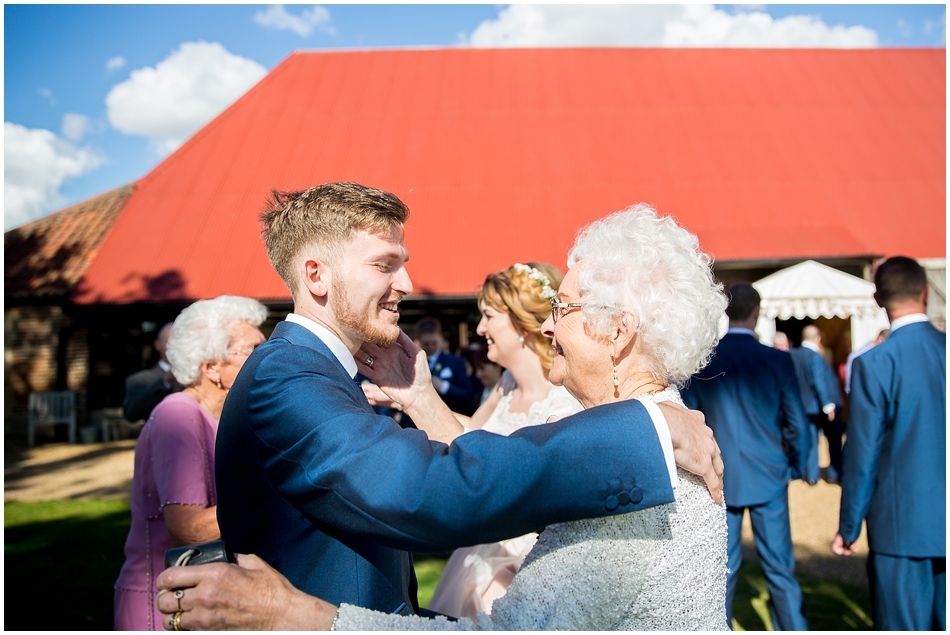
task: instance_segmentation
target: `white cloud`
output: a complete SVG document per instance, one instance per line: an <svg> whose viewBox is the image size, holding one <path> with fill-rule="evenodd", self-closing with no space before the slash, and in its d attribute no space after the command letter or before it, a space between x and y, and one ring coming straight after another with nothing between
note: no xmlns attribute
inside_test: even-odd
<svg viewBox="0 0 950 635"><path fill-rule="evenodd" d="M269 5L266 10L256 13L253 18L256 23L263 26L279 30L289 30L305 38L317 27L329 34L334 34L335 30L330 23L330 14L326 8L317 5L305 10L298 16L287 12L283 5Z"/></svg>
<svg viewBox="0 0 950 635"><path fill-rule="evenodd" d="M117 56L109 59L106 63L106 67L109 71L118 69L122 67L126 64L126 60L122 56Z"/></svg>
<svg viewBox="0 0 950 635"><path fill-rule="evenodd" d="M801 15L775 19L765 13L757 11L741 11L731 14L709 5L512 5L500 10L498 18L482 22L463 43L478 47L567 46L764 47L823 47L836 48L873 47L878 45L876 31L862 26L829 26L816 16Z"/></svg>
<svg viewBox="0 0 950 635"><path fill-rule="evenodd" d="M51 106L55 106L56 102L55 98L51 90L47 88L41 88L36 92L41 96L49 100Z"/></svg>
<svg viewBox="0 0 950 635"><path fill-rule="evenodd" d="M64 204L59 189L66 179L80 176L93 170L103 163L103 159L87 148L80 148L56 136L53 132L43 129L31 129L9 122L4 122L4 225L6 230L38 218Z"/></svg>
<svg viewBox="0 0 950 635"><path fill-rule="evenodd" d="M152 138L156 150L162 155L171 152L192 134L217 115L267 74L266 68L252 60L231 54L220 43L190 42L182 45L154 67L147 67L131 71L129 79L114 86L106 97L107 113L110 124L123 133L142 135Z"/></svg>
<svg viewBox="0 0 950 635"><path fill-rule="evenodd" d="M69 112L62 117L61 132L64 136L74 142L79 142L89 129L90 121L86 116L76 113Z"/></svg>

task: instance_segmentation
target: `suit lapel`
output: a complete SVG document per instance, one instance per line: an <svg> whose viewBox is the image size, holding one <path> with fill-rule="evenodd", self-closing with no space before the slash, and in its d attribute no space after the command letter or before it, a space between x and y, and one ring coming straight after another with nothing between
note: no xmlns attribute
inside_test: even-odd
<svg viewBox="0 0 950 635"><path fill-rule="evenodd" d="M337 358L321 339L308 329L292 322L282 321L277 324L269 340L284 339L292 345L310 348L325 358L327 364L335 369L339 376L339 381L358 402L363 403L370 407L359 385L349 374Z"/></svg>

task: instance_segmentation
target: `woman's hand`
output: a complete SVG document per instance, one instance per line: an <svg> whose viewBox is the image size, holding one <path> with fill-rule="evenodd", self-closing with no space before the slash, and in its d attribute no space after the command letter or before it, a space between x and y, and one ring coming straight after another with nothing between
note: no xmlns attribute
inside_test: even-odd
<svg viewBox="0 0 950 635"><path fill-rule="evenodd" d="M299 591L281 574L255 555L237 554L238 565L219 563L165 569L156 581L159 592L156 608L166 616L162 621L165 630L175 630L174 614L181 611L178 621L181 630L329 630L338 607ZM180 599L175 596L175 590L181 590Z"/></svg>
<svg viewBox="0 0 950 635"><path fill-rule="evenodd" d="M435 394L425 353L402 331L394 345L384 348L366 341L354 356L359 366L360 373L369 378L388 397L408 410L428 391ZM371 358L372 364L366 364Z"/></svg>

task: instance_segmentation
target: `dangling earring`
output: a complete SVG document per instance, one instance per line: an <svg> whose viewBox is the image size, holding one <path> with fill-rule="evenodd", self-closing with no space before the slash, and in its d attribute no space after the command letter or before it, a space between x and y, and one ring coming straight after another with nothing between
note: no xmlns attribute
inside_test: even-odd
<svg viewBox="0 0 950 635"><path fill-rule="evenodd" d="M523 347L525 340L524 335L520 336L519 340Z"/></svg>
<svg viewBox="0 0 950 635"><path fill-rule="evenodd" d="M223 389L223 387L220 377L216 379L216 384L219 389Z"/></svg>
<svg viewBox="0 0 950 635"><path fill-rule="evenodd" d="M619 379L618 375L617 366L615 362L615 359L611 356L612 363L613 367L613 385L615 388L619 386Z"/></svg>

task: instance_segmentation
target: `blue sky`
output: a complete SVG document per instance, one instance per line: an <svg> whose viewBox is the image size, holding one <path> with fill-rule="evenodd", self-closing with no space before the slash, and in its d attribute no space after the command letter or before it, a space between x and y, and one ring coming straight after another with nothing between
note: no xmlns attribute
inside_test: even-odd
<svg viewBox="0 0 950 635"><path fill-rule="evenodd" d="M391 5L4 5L5 230L144 176L177 146L248 89L295 49L309 50L417 46L626 46L945 47L945 5Z"/></svg>

